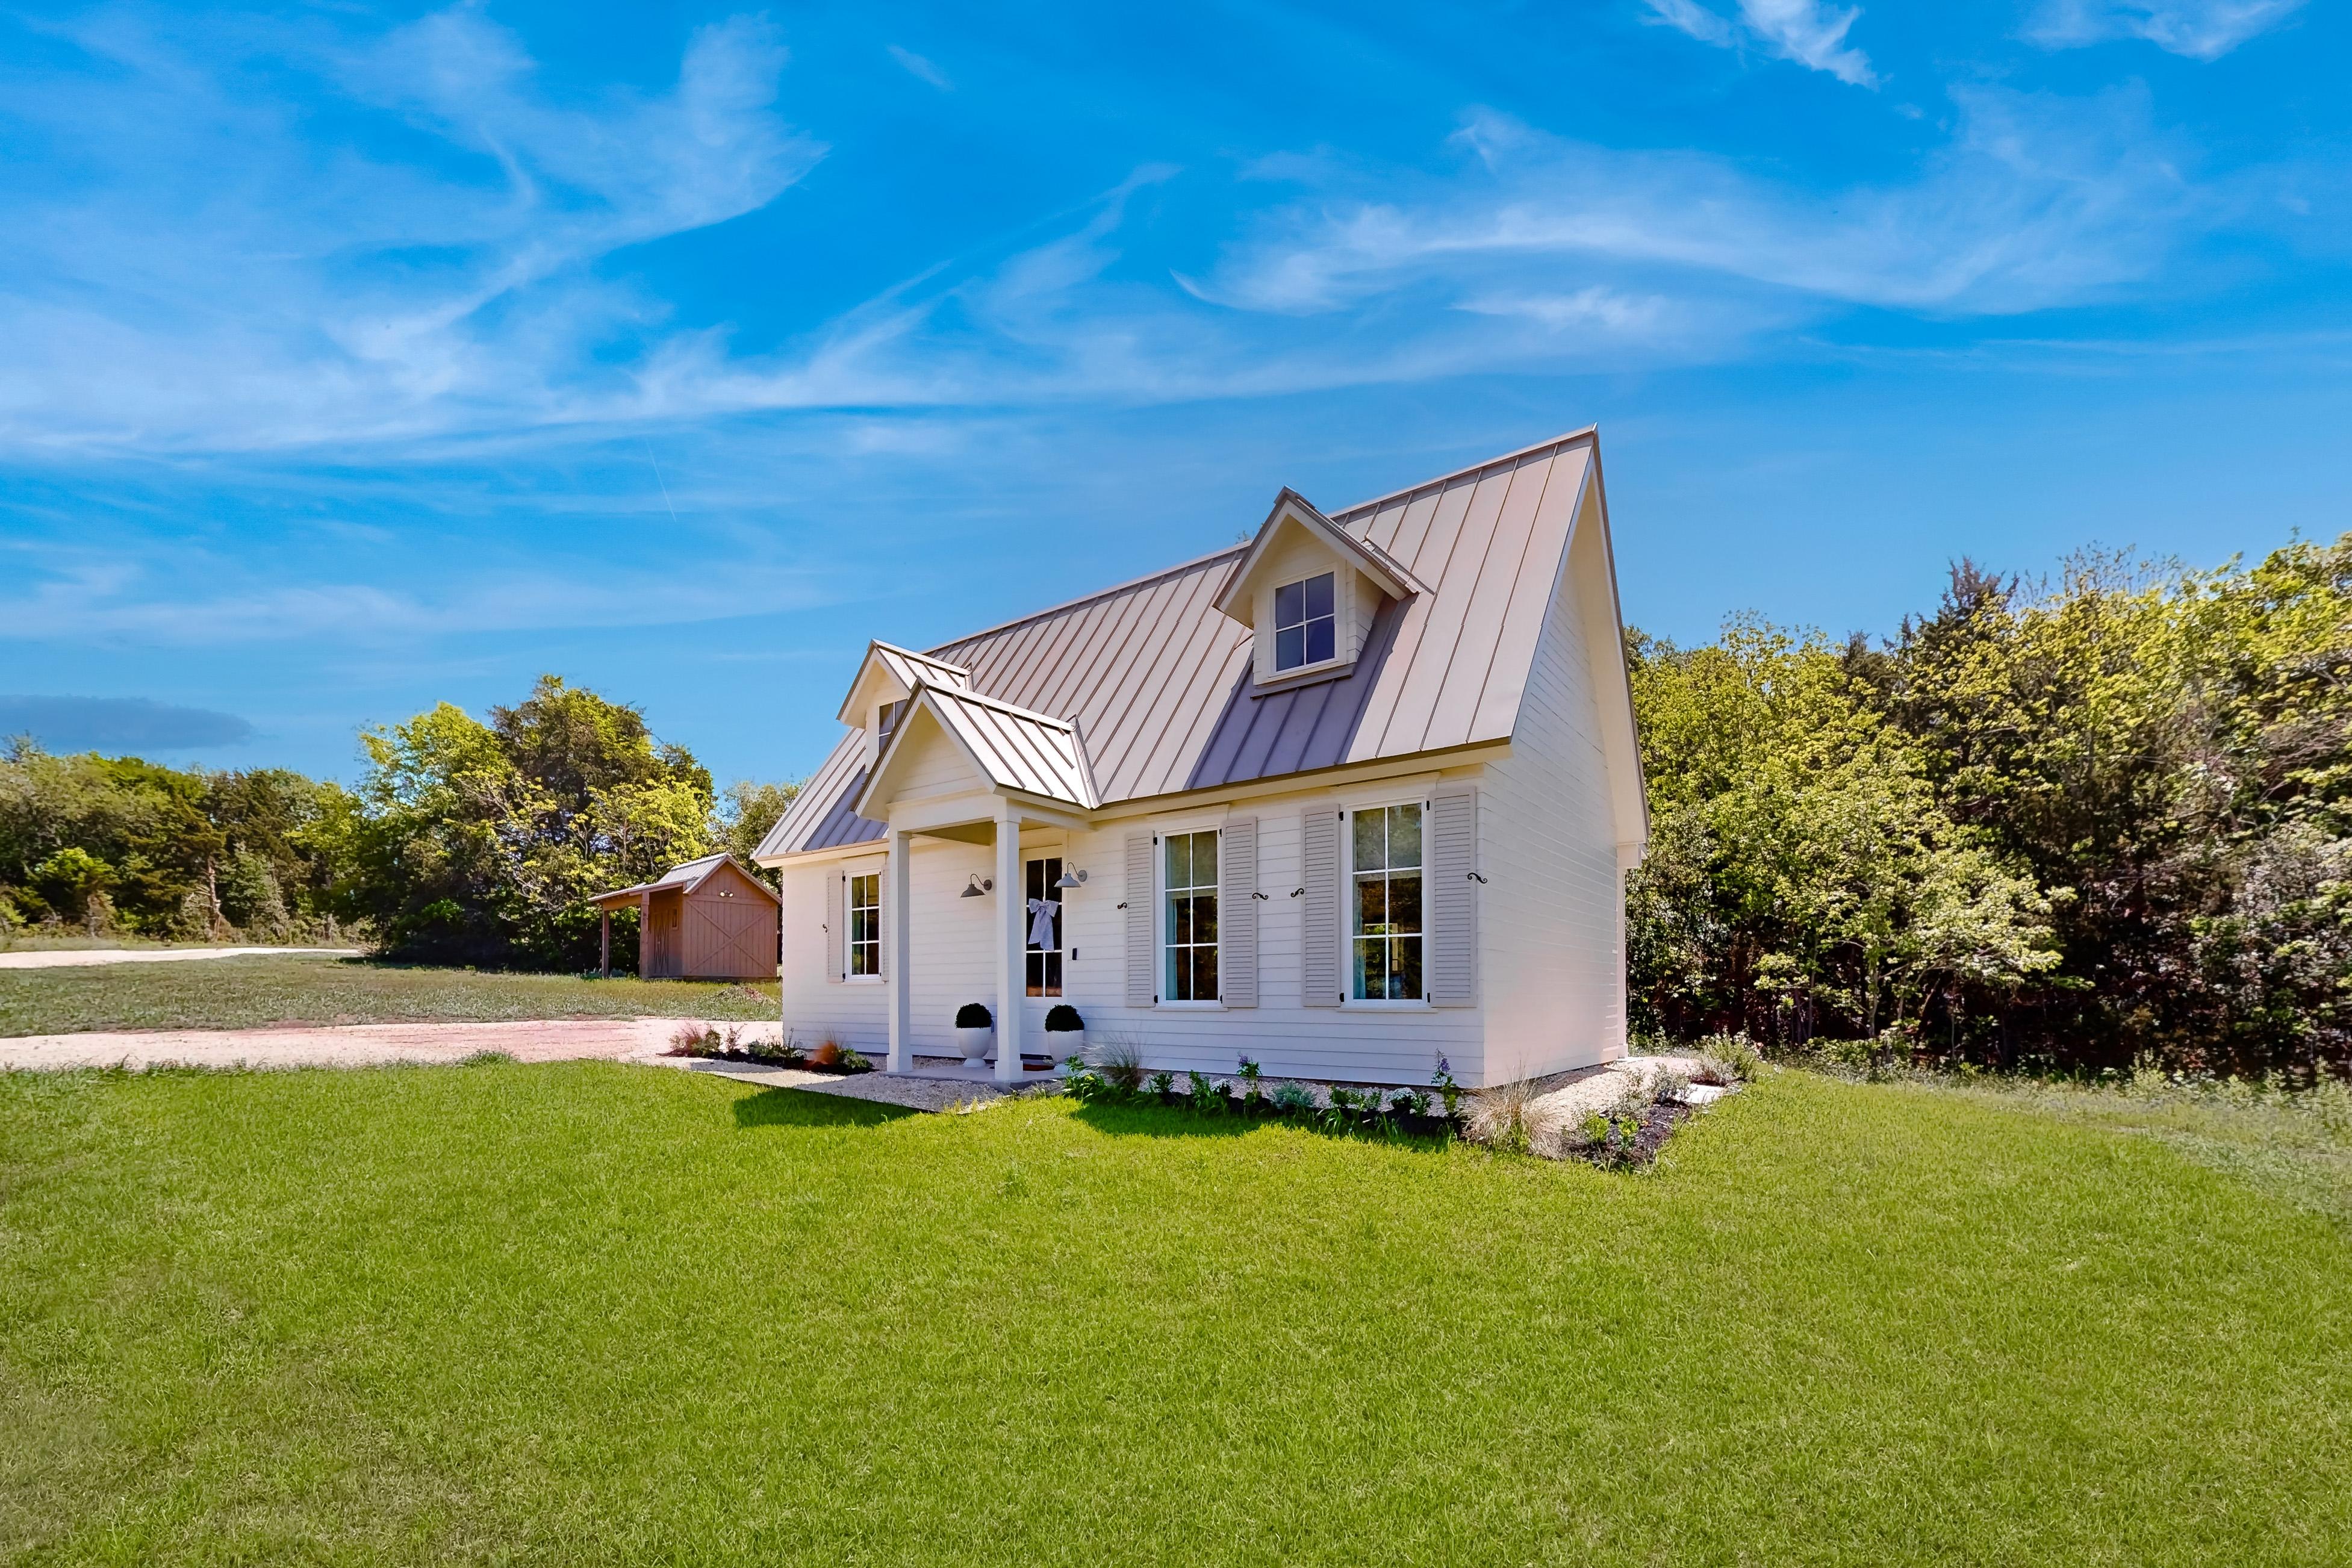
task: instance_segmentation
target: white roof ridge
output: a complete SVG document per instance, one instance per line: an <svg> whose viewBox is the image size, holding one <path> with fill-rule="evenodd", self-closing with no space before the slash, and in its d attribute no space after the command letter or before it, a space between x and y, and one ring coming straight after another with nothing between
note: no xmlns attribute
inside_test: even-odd
<svg viewBox="0 0 2352 1568"><path fill-rule="evenodd" d="M886 639L872 638L869 645L871 648L887 650L920 662L969 676L971 672L967 667L957 665L936 655L889 642Z"/></svg>

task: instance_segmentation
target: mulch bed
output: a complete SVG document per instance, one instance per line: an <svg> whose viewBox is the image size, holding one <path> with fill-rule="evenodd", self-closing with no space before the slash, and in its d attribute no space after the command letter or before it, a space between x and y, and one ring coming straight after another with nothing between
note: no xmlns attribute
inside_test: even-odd
<svg viewBox="0 0 2352 1568"><path fill-rule="evenodd" d="M1696 1114L1697 1108L1675 1102L1655 1101L1641 1113L1639 1129L1630 1142L1590 1145L1570 1142L1566 1148L1566 1157L1580 1160L1604 1169L1638 1169L1651 1165L1677 1126Z"/></svg>

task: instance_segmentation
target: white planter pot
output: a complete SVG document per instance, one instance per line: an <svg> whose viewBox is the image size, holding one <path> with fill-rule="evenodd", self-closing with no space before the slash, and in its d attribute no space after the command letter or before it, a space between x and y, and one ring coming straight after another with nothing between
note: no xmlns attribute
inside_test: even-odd
<svg viewBox="0 0 2352 1568"><path fill-rule="evenodd" d="M960 1026L955 1030L965 1065L976 1066L984 1061L993 1038L993 1026Z"/></svg>
<svg viewBox="0 0 2352 1568"><path fill-rule="evenodd" d="M1087 1032L1081 1029L1069 1031L1045 1031L1044 1036L1047 1055L1056 1066L1066 1060L1073 1055L1084 1055L1087 1040Z"/></svg>

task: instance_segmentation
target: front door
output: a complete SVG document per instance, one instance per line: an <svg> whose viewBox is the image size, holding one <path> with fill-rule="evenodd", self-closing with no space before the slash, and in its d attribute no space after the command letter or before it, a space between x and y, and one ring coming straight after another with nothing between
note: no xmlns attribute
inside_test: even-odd
<svg viewBox="0 0 2352 1568"><path fill-rule="evenodd" d="M1024 869L1024 917L1026 921L1025 994L1031 998L1057 998L1062 995L1064 954L1063 946L1062 889L1055 886L1063 875L1063 860L1058 855L1026 859Z"/></svg>

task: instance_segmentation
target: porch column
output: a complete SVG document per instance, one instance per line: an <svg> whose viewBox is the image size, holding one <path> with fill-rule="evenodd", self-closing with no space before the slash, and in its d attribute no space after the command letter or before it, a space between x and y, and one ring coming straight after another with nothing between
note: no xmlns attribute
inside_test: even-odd
<svg viewBox="0 0 2352 1568"><path fill-rule="evenodd" d="M887 1067L893 1074L911 1071L913 1056L909 1029L911 983L910 934L910 833L892 826L887 836L887 887L882 900L885 918L884 970L887 993L888 1043Z"/></svg>
<svg viewBox="0 0 2352 1568"><path fill-rule="evenodd" d="M995 1077L1000 1083L1018 1082L1022 1077L1022 1029L1023 998L1025 988L1025 900L1019 838L1020 824L1017 808L1009 801L999 799L995 825L995 893L998 918L996 1037L998 1055Z"/></svg>

